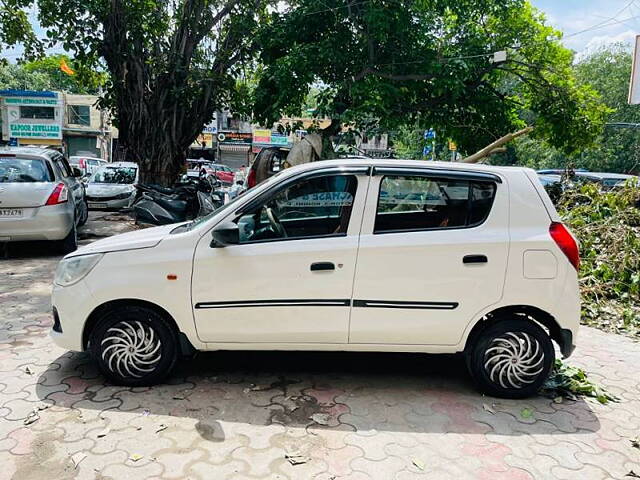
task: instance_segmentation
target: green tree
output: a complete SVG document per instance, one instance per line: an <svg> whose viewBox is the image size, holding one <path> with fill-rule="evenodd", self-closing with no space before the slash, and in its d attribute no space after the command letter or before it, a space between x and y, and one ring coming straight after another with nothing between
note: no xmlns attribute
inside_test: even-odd
<svg viewBox="0 0 640 480"><path fill-rule="evenodd" d="M43 51L43 44L37 37L34 32L27 13L25 10L32 2L29 0L12 0L6 1L0 1L0 47L5 46L14 46L20 44L24 47L24 52L27 57L31 57L41 55ZM0 59L0 63L7 63L5 59Z"/></svg>
<svg viewBox="0 0 640 480"><path fill-rule="evenodd" d="M570 164L578 168L586 168L592 171L633 172L640 172L640 130L633 128L625 128L608 125L600 134L596 135L592 146L578 150L569 155L554 147L544 140L528 137L519 138L514 142L512 156L499 155L493 158L491 163L515 163L535 168L563 168ZM632 52L627 44L611 44L603 47L582 58L573 67L576 79L580 84L592 86L600 95L603 101L610 110L605 118L607 123L640 123L640 107L636 105L628 105L627 99L632 60Z"/></svg>
<svg viewBox="0 0 640 480"><path fill-rule="evenodd" d="M39 24L45 29L48 41L59 42L66 51L73 54L75 67L80 78L92 71L103 69L108 75L101 104L114 112L114 123L119 127L119 142L128 160L140 163L141 181L167 184L175 180L184 163L186 150L218 108L234 103L237 88L244 88L235 79L241 74L237 66L246 57L261 5L257 0L177 0L169 2L161 0L38 0ZM6 4L26 8L33 0L3 0Z"/></svg>
<svg viewBox="0 0 640 480"><path fill-rule="evenodd" d="M51 87L51 79L47 74L39 71L28 71L21 65L5 63L7 64L0 64L0 89L17 89L40 90L49 90Z"/></svg>
<svg viewBox="0 0 640 480"><path fill-rule="evenodd" d="M312 86L321 85L323 89L318 96L318 115L328 115L334 120L324 135L334 135L344 122L360 123L375 118L381 127L392 129L402 125L434 126L441 137L454 139L462 151L473 151L509 132L530 124L536 125L535 134L566 151L572 151L593 141L601 128L606 111L591 88L577 83L571 69L572 53L560 44L560 33L545 25L543 17L525 0L488 0L480 2L462 2L450 0L373 0L362 2L293 0L286 11L273 13L258 36L264 70L256 96L256 114L265 123L299 110ZM507 50L507 62L492 62L492 52Z"/></svg>
<svg viewBox="0 0 640 480"><path fill-rule="evenodd" d="M46 75L49 79L49 89L57 91L64 91L76 94L98 94L101 86L106 84L107 75L103 72L96 72L92 70L88 70L81 65L76 66L74 61L64 54L57 54L43 57L26 62L21 66L27 73L40 73ZM63 60L76 74L70 75L64 72L60 68L60 64Z"/></svg>

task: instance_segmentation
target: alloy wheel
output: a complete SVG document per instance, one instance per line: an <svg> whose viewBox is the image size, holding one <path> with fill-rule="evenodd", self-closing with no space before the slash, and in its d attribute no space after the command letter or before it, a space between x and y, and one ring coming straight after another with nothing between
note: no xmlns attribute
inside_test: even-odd
<svg viewBox="0 0 640 480"><path fill-rule="evenodd" d="M162 343L160 338L151 326L137 321L122 321L108 328L101 343L102 349L102 359L107 368L112 372L124 378L140 378L154 371L162 359Z"/></svg>
<svg viewBox="0 0 640 480"><path fill-rule="evenodd" d="M520 389L535 382L544 369L544 351L537 339L525 332L506 332L492 340L484 355L484 368L490 380L495 384L505 388Z"/></svg>

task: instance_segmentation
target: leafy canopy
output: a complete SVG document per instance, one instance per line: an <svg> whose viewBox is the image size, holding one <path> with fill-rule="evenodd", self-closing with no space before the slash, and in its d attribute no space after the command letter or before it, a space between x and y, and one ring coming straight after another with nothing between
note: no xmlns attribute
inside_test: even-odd
<svg viewBox="0 0 640 480"><path fill-rule="evenodd" d="M256 92L256 114L263 123L274 121L282 114L297 114L312 86L320 86L317 115L323 114L362 126L373 123L392 129L405 124L436 128L440 136L453 138L463 150L474 150L505 134L528 124L535 124L536 134L547 138L550 143L567 151L572 151L590 143L600 130L606 110L591 87L577 84L571 68L572 54L560 44L560 33L544 24L544 17L525 0L493 0L475 1L441 0L363 0L359 1L329 0L319 3L314 0L292 0L285 11L274 12L263 26L258 37L264 71ZM508 51L507 62L492 62L492 52Z"/></svg>

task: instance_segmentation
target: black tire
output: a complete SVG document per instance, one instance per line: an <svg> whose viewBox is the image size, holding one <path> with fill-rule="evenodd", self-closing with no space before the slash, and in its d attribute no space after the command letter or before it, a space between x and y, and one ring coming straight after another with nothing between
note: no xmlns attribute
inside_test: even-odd
<svg viewBox="0 0 640 480"><path fill-rule="evenodd" d="M74 222L70 231L66 237L58 242L59 250L64 254L66 254L77 250L78 245L77 228Z"/></svg>
<svg viewBox="0 0 640 480"><path fill-rule="evenodd" d="M549 375L555 360L555 352L549 335L538 325L532 321L516 318L509 318L498 322L483 330L476 338L466 353L467 366L474 381L481 391L491 396L503 398L525 398L536 394Z"/></svg>
<svg viewBox="0 0 640 480"><path fill-rule="evenodd" d="M138 306L122 306L106 311L98 321L90 336L89 347L103 375L113 384L128 386L149 386L159 383L169 375L175 365L178 355L178 339L176 330L165 317L152 309ZM138 355L131 355L137 350ZM146 344L138 343L147 340Z"/></svg>
<svg viewBox="0 0 640 480"><path fill-rule="evenodd" d="M88 205L86 201L84 201L83 204L82 214L78 223L78 227L84 226L88 220L89 213L88 210Z"/></svg>
<svg viewBox="0 0 640 480"><path fill-rule="evenodd" d="M269 150L258 159L258 164L251 167L255 169L256 175L256 184L260 183L265 180L269 178L273 175L271 168L272 162L275 157L276 153L274 150Z"/></svg>

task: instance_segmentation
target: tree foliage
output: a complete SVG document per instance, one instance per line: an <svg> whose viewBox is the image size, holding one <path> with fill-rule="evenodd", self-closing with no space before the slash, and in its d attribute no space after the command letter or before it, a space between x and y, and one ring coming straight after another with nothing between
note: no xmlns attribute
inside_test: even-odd
<svg viewBox="0 0 640 480"><path fill-rule="evenodd" d="M373 121L386 128L394 128L405 124L436 128L441 138L453 138L465 151L474 151L508 132L535 123L537 134L565 151L572 151L591 142L601 127L606 111L591 88L577 83L571 69L572 53L560 45L560 33L545 25L543 17L525 0L463 2L448 0L379 0L357 1L329 0L319 4L312 0L293 0L285 11L273 13L258 36L264 70L257 92L256 114L266 124L283 114L292 114L299 110L312 86L322 85L317 112L341 121L364 125ZM509 52L506 63L492 62L492 53L501 50Z"/></svg>
<svg viewBox="0 0 640 480"><path fill-rule="evenodd" d="M24 52L27 57L32 57L42 55L43 51L43 44L37 37L32 27L27 11L32 2L29 0L4 0L0 2L0 46L14 46L20 44L24 47ZM1 63L8 63L4 61Z"/></svg>
<svg viewBox="0 0 640 480"><path fill-rule="evenodd" d="M561 168L570 164L575 167L586 168L592 171L636 172L640 171L640 130L635 128L626 128L610 125L594 138L593 145L569 155L542 140L533 138L524 138L517 141L510 156L503 156L498 160L502 163L515 163L536 168ZM628 45L614 44L603 47L580 59L573 68L576 79L579 83L591 85L600 95L603 101L610 110L606 117L606 123L640 123L640 108L636 105L628 105L627 99L632 60L632 54Z"/></svg>
<svg viewBox="0 0 640 480"><path fill-rule="evenodd" d="M183 166L186 150L218 108L232 104L236 98L236 78L241 75L236 66L246 56L259 13L259 0L103 0L38 0L39 20L50 41L60 43L65 50L72 53L80 77L100 67L108 73L101 105L112 109L119 132L119 142L127 159L139 163L143 181L170 183ZM15 5L28 0L4 0Z"/></svg>

